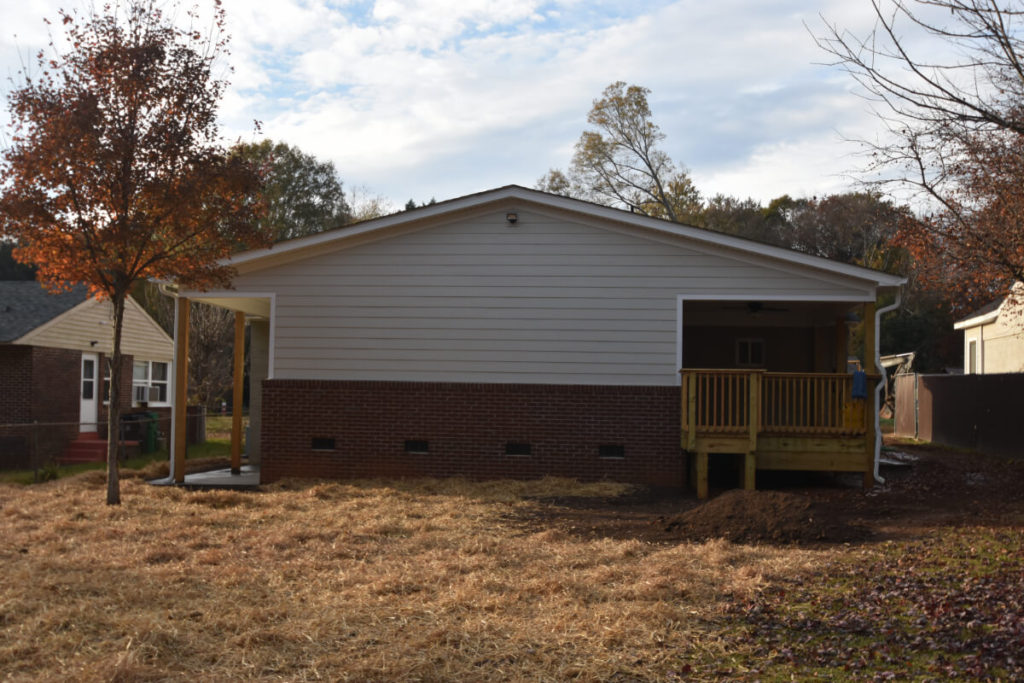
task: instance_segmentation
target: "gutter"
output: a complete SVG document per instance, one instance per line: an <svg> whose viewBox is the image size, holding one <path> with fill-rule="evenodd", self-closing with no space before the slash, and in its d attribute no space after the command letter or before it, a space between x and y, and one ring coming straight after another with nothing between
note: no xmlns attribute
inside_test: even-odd
<svg viewBox="0 0 1024 683"><path fill-rule="evenodd" d="M874 406L880 406L881 393L887 382L887 376L886 369L881 365L880 346L880 335L881 315L896 309L901 305L901 288L897 288L895 301L890 305L876 310L874 330L875 365L881 371L881 381L876 385ZM875 436L873 477L878 482L884 484L885 480L880 475L880 456L882 440L880 428L880 419L879 412L876 408L874 412L874 424Z"/></svg>

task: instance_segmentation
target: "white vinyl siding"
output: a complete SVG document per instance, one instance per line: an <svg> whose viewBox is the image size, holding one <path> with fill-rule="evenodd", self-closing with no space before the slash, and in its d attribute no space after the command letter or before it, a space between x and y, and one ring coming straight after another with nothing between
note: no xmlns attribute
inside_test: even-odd
<svg viewBox="0 0 1024 683"><path fill-rule="evenodd" d="M504 222L505 209L240 275L233 284L238 292L273 292L276 296L274 367L276 378L645 385L676 384L677 296L713 293L726 297L862 300L874 294L871 284L802 267L720 249L694 248L680 240L609 225L600 227L517 207L520 218L514 227Z"/></svg>
<svg viewBox="0 0 1024 683"><path fill-rule="evenodd" d="M113 325L112 306L110 302L89 299L19 339L17 343L45 347L85 350L110 355L113 350ZM173 341L141 308L134 300L126 300L124 324L122 330L122 352L138 359L171 361L173 357Z"/></svg>

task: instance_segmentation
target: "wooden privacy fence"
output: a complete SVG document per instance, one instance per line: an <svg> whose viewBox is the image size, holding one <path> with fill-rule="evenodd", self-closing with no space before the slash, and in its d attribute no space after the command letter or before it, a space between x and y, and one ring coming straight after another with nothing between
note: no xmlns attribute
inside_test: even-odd
<svg viewBox="0 0 1024 683"><path fill-rule="evenodd" d="M720 370L688 369L682 371L683 431L691 435L737 435L748 434L753 439L759 434L781 434L831 436L862 435L867 432L867 415L863 400L852 398L853 376L848 374L822 373L772 373L761 370ZM751 451L757 443L752 440Z"/></svg>

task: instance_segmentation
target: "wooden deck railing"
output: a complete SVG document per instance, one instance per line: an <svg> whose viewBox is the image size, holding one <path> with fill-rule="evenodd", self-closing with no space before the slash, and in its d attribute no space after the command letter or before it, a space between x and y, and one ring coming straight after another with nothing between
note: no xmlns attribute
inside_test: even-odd
<svg viewBox="0 0 1024 683"><path fill-rule="evenodd" d="M866 434L868 427L864 401L852 398L853 376L845 374L795 373L771 373L759 370L686 369L682 371L683 431L689 434L735 436L750 435L753 450L757 434L783 434L813 436L854 436Z"/></svg>

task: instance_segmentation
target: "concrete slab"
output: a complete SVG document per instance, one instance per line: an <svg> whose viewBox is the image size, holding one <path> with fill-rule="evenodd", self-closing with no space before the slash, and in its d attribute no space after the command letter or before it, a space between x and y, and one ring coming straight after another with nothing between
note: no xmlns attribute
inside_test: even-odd
<svg viewBox="0 0 1024 683"><path fill-rule="evenodd" d="M253 490L258 489L260 481L260 471L258 466L243 465L239 474L232 474L229 468L186 474L184 484L176 484L170 477L149 481L150 485L161 486L171 486L178 485L186 488L198 490L213 489L244 489Z"/></svg>

